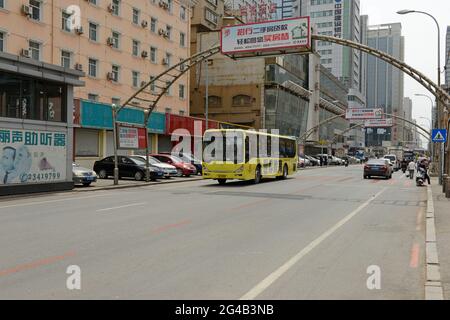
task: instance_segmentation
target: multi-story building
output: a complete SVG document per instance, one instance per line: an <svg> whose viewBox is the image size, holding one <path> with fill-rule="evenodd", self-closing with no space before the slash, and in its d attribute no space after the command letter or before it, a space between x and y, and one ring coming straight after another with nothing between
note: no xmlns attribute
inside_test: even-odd
<svg viewBox="0 0 450 320"><path fill-rule="evenodd" d="M333 0L301 0L296 7L297 15L310 15L317 34L332 36L349 40L363 44L367 44L367 16L360 16L360 0L339 1ZM328 42L318 41L316 49L321 56L321 62L326 68L349 88L348 103L348 108L364 108L366 100L365 94L366 90L365 88L366 64L367 56L356 50L346 47ZM349 140L352 147L364 147L364 135L361 130L351 130Z"/></svg>
<svg viewBox="0 0 450 320"><path fill-rule="evenodd" d="M403 123L403 144L404 146L413 145L415 144L414 137L414 129L412 124L408 123ZM406 97L403 100L403 105L401 117L411 122L413 122L412 115L412 111L413 103L411 99L412 98Z"/></svg>
<svg viewBox="0 0 450 320"><path fill-rule="evenodd" d="M383 61L373 56L368 56L367 79L367 106L370 108L382 108L385 113L401 116L404 96L404 76L403 72ZM404 39L401 32L402 28L400 23L394 23L369 27L368 40L368 45L373 48L385 52L404 62ZM366 131L366 142L368 146L397 145L399 141L403 141L403 128L404 124L394 118L394 126L385 128L368 128Z"/></svg>
<svg viewBox="0 0 450 320"><path fill-rule="evenodd" d="M445 82L446 86L450 91L450 26L447 26L446 39L445 62L446 69L445 76Z"/></svg>
<svg viewBox="0 0 450 320"><path fill-rule="evenodd" d="M75 88L73 97L77 100L76 107L80 107L81 121L80 126L75 131L75 155L84 158L91 156L96 159L112 152L112 139L111 124L100 123L99 115L111 110L111 104L122 104L145 83L172 65L189 56L190 21L191 9L188 1L180 0L91 0L85 1L77 0L43 1L39 0L9 1L0 1L3 6L0 10L0 51L28 57L32 60L63 66L66 70L75 69L84 71L85 86ZM152 117L160 119L155 122L161 123L165 113L184 115L189 113L189 79L187 75L180 78L160 101ZM157 146L157 134L160 130L150 128L152 145ZM148 107L144 101L133 101L133 106L137 108ZM129 112L125 112L122 116L125 121Z"/></svg>

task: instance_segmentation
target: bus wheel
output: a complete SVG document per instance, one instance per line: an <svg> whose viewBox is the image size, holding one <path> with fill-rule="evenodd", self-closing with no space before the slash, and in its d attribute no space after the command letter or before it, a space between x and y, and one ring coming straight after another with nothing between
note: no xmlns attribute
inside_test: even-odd
<svg viewBox="0 0 450 320"><path fill-rule="evenodd" d="M255 175L254 184L256 184L260 183L261 179L261 167L258 165L255 171Z"/></svg>
<svg viewBox="0 0 450 320"><path fill-rule="evenodd" d="M282 179L284 179L282 180L287 179L288 175L288 167L285 163L283 170L283 174Z"/></svg>
<svg viewBox="0 0 450 320"><path fill-rule="evenodd" d="M219 186L220 185L225 185L227 180L228 179L218 179Z"/></svg>

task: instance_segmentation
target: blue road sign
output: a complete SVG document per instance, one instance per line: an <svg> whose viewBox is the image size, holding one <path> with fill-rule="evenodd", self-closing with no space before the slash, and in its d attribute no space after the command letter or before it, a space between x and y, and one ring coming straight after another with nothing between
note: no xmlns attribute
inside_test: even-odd
<svg viewBox="0 0 450 320"><path fill-rule="evenodd" d="M433 129L432 132L432 141L436 143L445 143L447 140L447 130L445 129Z"/></svg>

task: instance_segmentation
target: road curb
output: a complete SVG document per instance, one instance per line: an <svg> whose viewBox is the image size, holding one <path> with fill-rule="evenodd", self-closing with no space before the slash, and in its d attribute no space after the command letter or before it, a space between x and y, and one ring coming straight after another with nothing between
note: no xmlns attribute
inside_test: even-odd
<svg viewBox="0 0 450 320"><path fill-rule="evenodd" d="M123 189L132 188L145 187L161 185L167 184L180 183L190 182L204 180L202 179L204 178L200 177L198 178L194 178L187 180L174 180L170 181L156 182L148 184L144 183L138 184L132 184L120 185L120 184L116 186L114 185L102 187L97 187L94 189L86 188L80 189L82 188L78 189L77 190L73 189L72 192L90 192L99 191L110 190Z"/></svg>
<svg viewBox="0 0 450 320"><path fill-rule="evenodd" d="M440 272L440 268L438 256L437 243L435 225L434 204L432 190L430 185L427 186L427 203L426 226L426 241L425 245L426 253L426 272L425 295L425 300L444 300Z"/></svg>

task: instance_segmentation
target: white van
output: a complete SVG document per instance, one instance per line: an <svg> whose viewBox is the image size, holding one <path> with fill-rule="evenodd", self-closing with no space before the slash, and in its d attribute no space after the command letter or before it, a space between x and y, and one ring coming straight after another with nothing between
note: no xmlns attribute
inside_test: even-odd
<svg viewBox="0 0 450 320"><path fill-rule="evenodd" d="M396 155L390 154L392 155L386 155L382 158L389 159L393 164L393 169L396 171L400 170L400 167L399 162Z"/></svg>

